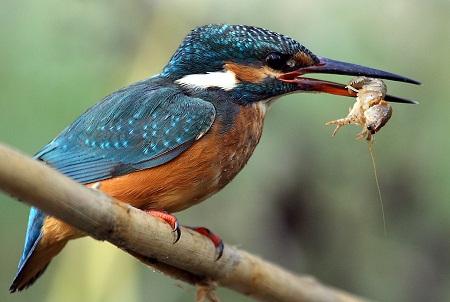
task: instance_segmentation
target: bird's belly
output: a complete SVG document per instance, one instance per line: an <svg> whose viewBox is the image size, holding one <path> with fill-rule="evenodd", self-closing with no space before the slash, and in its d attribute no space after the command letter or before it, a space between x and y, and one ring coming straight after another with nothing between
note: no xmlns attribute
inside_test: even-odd
<svg viewBox="0 0 450 302"><path fill-rule="evenodd" d="M261 136L265 109L265 105L256 104L241 108L232 125L225 128L221 122L216 120L208 133L197 141L187 150L171 161L163 165L107 180L101 182L100 189L113 197L142 209L157 209L172 212L180 211L201 201L218 191L231 181L244 166L252 154Z"/></svg>

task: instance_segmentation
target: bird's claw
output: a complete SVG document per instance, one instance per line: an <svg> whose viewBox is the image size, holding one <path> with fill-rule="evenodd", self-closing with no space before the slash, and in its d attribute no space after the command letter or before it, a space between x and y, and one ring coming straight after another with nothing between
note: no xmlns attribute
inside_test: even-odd
<svg viewBox="0 0 450 302"><path fill-rule="evenodd" d="M153 210L149 210L145 212L154 217L160 218L170 225L172 229L172 231L175 235L175 238L173 242L174 244L180 239L181 235L181 229L180 229L178 221L176 217L164 211Z"/></svg>
<svg viewBox="0 0 450 302"><path fill-rule="evenodd" d="M222 240L219 236L212 232L208 228L202 227L187 227L208 238L213 244L215 248L215 260L217 261L222 257L224 249L224 245ZM177 218L169 213L165 211L151 210L144 211L154 217L160 218L171 226L173 234L175 232L175 238L173 243L175 243L180 239L181 235L181 230Z"/></svg>
<svg viewBox="0 0 450 302"><path fill-rule="evenodd" d="M212 242L215 248L215 261L219 260L222 257L224 249L224 245L222 239L216 234L210 231L208 228L204 227L187 227L206 237Z"/></svg>
<svg viewBox="0 0 450 302"><path fill-rule="evenodd" d="M173 243L176 244L174 243L178 242L181 236L181 230L177 221L176 220L175 226L172 230L173 233L175 233L175 238Z"/></svg>

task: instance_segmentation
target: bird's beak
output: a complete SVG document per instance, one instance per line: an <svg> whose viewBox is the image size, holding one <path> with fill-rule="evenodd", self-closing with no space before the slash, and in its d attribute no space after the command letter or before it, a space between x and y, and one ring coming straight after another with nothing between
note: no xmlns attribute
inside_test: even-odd
<svg viewBox="0 0 450 302"><path fill-rule="evenodd" d="M299 91L318 92L322 92L337 95L355 97L356 93L346 88L346 85L327 81L303 77L301 76L308 73L320 73L346 75L361 76L384 79L408 83L419 85L419 82L412 79L388 72L358 65L334 60L322 57L319 57L319 62L313 65L301 68L291 72L280 75L278 79L284 82L292 83L297 85ZM385 96L386 101L401 103L415 104L418 102L389 95Z"/></svg>

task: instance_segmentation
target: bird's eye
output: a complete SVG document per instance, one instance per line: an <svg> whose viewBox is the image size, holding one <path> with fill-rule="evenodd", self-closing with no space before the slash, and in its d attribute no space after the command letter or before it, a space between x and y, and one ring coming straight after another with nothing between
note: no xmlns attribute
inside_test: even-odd
<svg viewBox="0 0 450 302"><path fill-rule="evenodd" d="M272 52L267 55L265 60L267 65L271 68L276 70L289 71L294 69L298 65L297 64L296 60L289 55L288 54L284 54L277 52Z"/></svg>
<svg viewBox="0 0 450 302"><path fill-rule="evenodd" d="M280 70L285 68L286 66L286 56L278 52L273 52L269 54L268 54L266 58L266 62L268 66L276 70Z"/></svg>

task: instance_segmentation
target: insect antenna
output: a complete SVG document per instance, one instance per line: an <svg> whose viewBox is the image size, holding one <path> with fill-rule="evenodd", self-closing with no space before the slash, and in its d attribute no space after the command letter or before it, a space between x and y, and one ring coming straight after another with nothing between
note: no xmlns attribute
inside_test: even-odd
<svg viewBox="0 0 450 302"><path fill-rule="evenodd" d="M371 159L373 170L375 180L377 188L379 200L381 208L382 217L383 225L384 236L387 236L387 229L385 216L384 207L381 191L379 181L374 153L373 147L374 143L374 139L372 135L372 139L368 140L368 148Z"/></svg>

